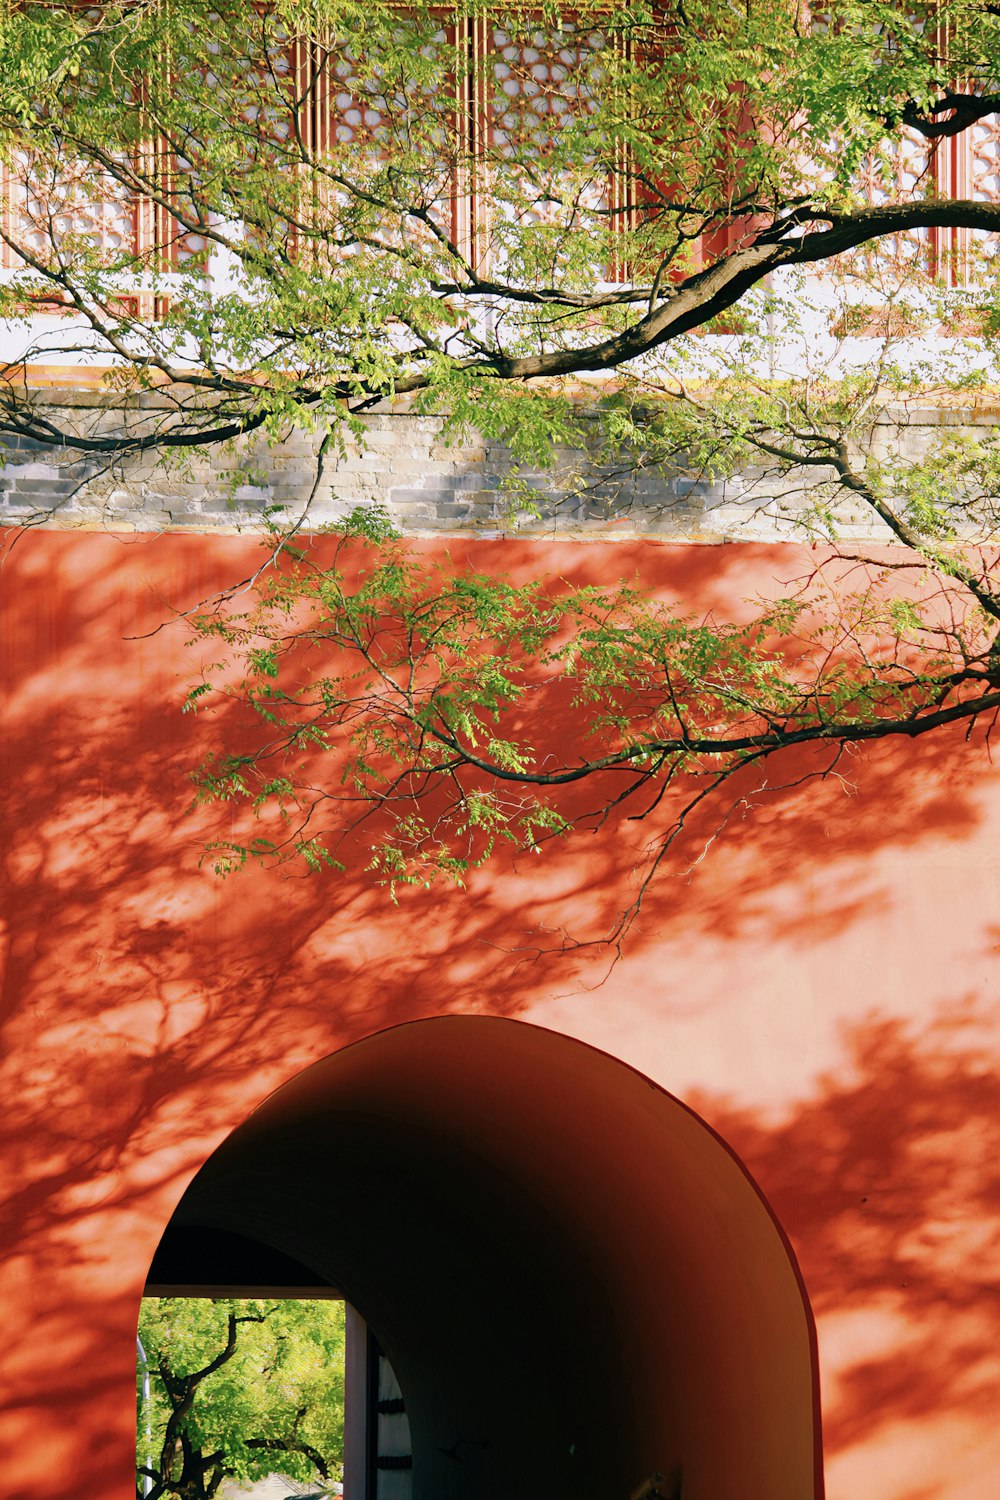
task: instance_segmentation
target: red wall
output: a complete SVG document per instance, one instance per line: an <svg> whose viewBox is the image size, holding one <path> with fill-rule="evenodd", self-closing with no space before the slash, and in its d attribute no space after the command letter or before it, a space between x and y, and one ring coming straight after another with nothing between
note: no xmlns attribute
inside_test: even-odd
<svg viewBox="0 0 1000 1500"><path fill-rule="evenodd" d="M465 895L405 894L398 910L364 884L248 875L222 883L198 864L208 821L189 815L192 722L177 711L192 670L183 627L154 628L247 568L257 553L238 539L37 533L17 539L1 571L4 676L1 1177L4 1187L0 1448L8 1500L109 1500L132 1492L134 1317L151 1255L174 1206L205 1157L277 1086L346 1043L411 1018L472 1013L521 1018L586 1041L633 1065L697 1109L745 1161L792 1241L819 1330L828 1493L835 1500L986 1500L998 1465L1000 1104L995 966L1000 799L982 737L880 747L849 762L848 777L748 799L699 863L712 823L660 881L617 966L597 948L534 955L554 934L599 935L627 898L643 828L628 825L545 851L526 871L483 871ZM744 599L802 568L793 548L450 542L456 561L608 580L635 573L700 607Z"/></svg>

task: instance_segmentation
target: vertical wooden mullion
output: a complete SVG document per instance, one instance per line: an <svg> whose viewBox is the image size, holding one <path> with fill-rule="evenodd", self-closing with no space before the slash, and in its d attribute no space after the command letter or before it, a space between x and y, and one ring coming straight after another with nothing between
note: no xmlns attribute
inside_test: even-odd
<svg viewBox="0 0 1000 1500"><path fill-rule="evenodd" d="M609 238L612 248L608 272L610 280L622 283L628 282L633 277L633 268L628 255L622 253L622 247L628 244L630 231L637 227L637 211L634 192L630 186L630 162L627 144L619 139L615 144L608 188L611 232ZM633 42L628 36L615 41L625 62L633 59Z"/></svg>
<svg viewBox="0 0 1000 1500"><path fill-rule="evenodd" d="M450 184L449 232L460 253L468 259L471 255L471 110L468 48L469 44L469 23L467 17L461 16L455 20L451 51L454 77L455 113L450 123L455 161L454 170Z"/></svg>
<svg viewBox="0 0 1000 1500"><path fill-rule="evenodd" d="M938 183L938 190L941 195L951 199L971 197L973 186L973 133L971 129L947 139L939 145L938 154L943 166L943 177ZM964 228L937 231L946 240L949 252L947 281L954 286L965 285L971 273L972 231ZM939 26L937 36L939 54L943 57L947 55L947 27ZM966 81L955 77L951 84L960 90Z"/></svg>
<svg viewBox="0 0 1000 1500"><path fill-rule="evenodd" d="M304 111L300 106L308 70L312 43L310 39L296 36L291 43L291 65L293 98L290 104L296 118L295 125L302 138L306 151L310 153L312 134L312 102L311 95ZM293 232L289 230L289 250L294 254L293 241Z"/></svg>
<svg viewBox="0 0 1000 1500"><path fill-rule="evenodd" d="M334 100L331 87L330 55L332 48L332 39L328 29L324 28L312 41L310 46L311 88L308 114L310 121L308 147L311 159L328 154L333 145L334 123ZM329 190L319 178L313 176L312 202L317 216L324 214L329 204Z"/></svg>
<svg viewBox="0 0 1000 1500"><path fill-rule="evenodd" d="M944 272L950 281L954 273L954 258L951 253L953 235L946 229L931 226L929 234L929 247L930 251L928 270L932 277L940 276ZM928 171L936 196L949 192L949 177L950 153L943 142L931 143L928 149ZM932 29L935 49L939 56L944 56L947 45L946 28L936 22Z"/></svg>
<svg viewBox="0 0 1000 1500"><path fill-rule="evenodd" d="M305 95L305 102L297 107L299 126L304 151L309 163L331 150L334 138L335 80L331 81L330 63L334 40L325 26L298 42L294 61L295 97L300 102ZM324 210L326 189L306 165L301 175L308 180L308 201L303 201L303 211L318 218ZM296 231L289 230L289 245L293 252L302 253L307 250Z"/></svg>
<svg viewBox="0 0 1000 1500"><path fill-rule="evenodd" d="M137 192L130 195L129 215L132 227L132 248L140 270L149 262L154 261L158 243L156 232L157 224L154 199L147 192ZM140 90L138 105L142 125L134 166L143 181L155 180L156 163L155 156L155 141L149 128L145 81ZM143 289L140 276L140 285L136 296L137 316L144 320L152 320L155 311L153 294Z"/></svg>
<svg viewBox="0 0 1000 1500"><path fill-rule="evenodd" d="M16 219L16 210L12 198L15 191L19 191L16 169L9 161L4 161L0 166L0 194L2 201L0 208L5 235L13 239ZM15 269L17 264L16 252L5 241L0 248L0 269ZM25 165L25 181L27 185L27 169Z"/></svg>
<svg viewBox="0 0 1000 1500"><path fill-rule="evenodd" d="M970 157L972 142L969 132L946 140L943 153L946 164L946 180L939 184L940 191L949 198L963 198L970 195L971 187ZM968 230L955 228L949 231L941 231L942 235L947 234L949 251L948 280L951 285L961 285L968 277L971 243L971 236Z"/></svg>
<svg viewBox="0 0 1000 1500"><path fill-rule="evenodd" d="M956 228L939 228L931 232L934 236L934 269L937 275L943 274L950 285L959 285L966 275L968 233ZM935 165L935 189L938 196L949 198L963 196L966 181L965 154L955 137L937 143ZM940 57L946 58L948 50L948 27L939 23L935 28L935 46Z"/></svg>
<svg viewBox="0 0 1000 1500"><path fill-rule="evenodd" d="M0 269L10 269L12 265L12 256L6 238L12 235L13 224L11 205L12 178L8 162L3 160L0 164L0 220L2 224L5 238L0 248Z"/></svg>
<svg viewBox="0 0 1000 1500"><path fill-rule="evenodd" d="M489 14L480 14L468 23L465 41L465 73L467 100L465 123L468 166L468 180L466 192L466 210L468 221L468 258L475 269L484 269L488 253L488 221L489 207L485 165L489 131L489 91L485 72L490 24Z"/></svg>
<svg viewBox="0 0 1000 1500"><path fill-rule="evenodd" d="M174 178L168 144L165 138L159 137L157 144L161 196L165 201L156 205L157 227L157 240L167 267L174 268L179 264L179 241L181 226L170 211L168 204L174 188Z"/></svg>
<svg viewBox="0 0 1000 1500"><path fill-rule="evenodd" d="M299 213L306 216L315 214L318 208L316 184L307 164L323 149L324 135L323 103L321 70L322 40L319 34L295 37L291 45L292 98L289 103L306 160L298 169L301 189L298 199ZM288 249L293 256L303 254L306 249L297 230L288 226Z"/></svg>
<svg viewBox="0 0 1000 1500"><path fill-rule="evenodd" d="M328 51L330 38L325 34L314 43L314 65L317 71L317 80L313 103L313 152L328 152L332 144L332 111L331 86Z"/></svg>
<svg viewBox="0 0 1000 1500"><path fill-rule="evenodd" d="M140 173L152 186L154 192L138 195L137 203L136 252L138 258L152 265L156 271L172 271L179 265L182 226L170 209L175 183L173 156L166 136L154 128L142 99L141 106L146 117L140 140ZM140 293L140 315L151 320L162 318L169 308L171 298L150 293ZM164 60L169 78L172 69L169 53Z"/></svg>

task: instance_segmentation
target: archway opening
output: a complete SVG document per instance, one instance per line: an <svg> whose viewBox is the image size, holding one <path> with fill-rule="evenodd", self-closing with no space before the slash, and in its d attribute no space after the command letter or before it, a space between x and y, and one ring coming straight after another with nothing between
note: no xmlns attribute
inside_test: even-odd
<svg viewBox="0 0 1000 1500"><path fill-rule="evenodd" d="M815 1348L809 1311L790 1251L758 1191L731 1152L694 1114L639 1073L584 1044L523 1023L479 1017L450 1017L406 1024L365 1039L311 1067L267 1100L209 1159L184 1196L162 1240L152 1277L175 1286L335 1286L363 1313L398 1377L411 1429L413 1500L625 1500L654 1472L681 1481L684 1500L808 1500L821 1492Z"/></svg>

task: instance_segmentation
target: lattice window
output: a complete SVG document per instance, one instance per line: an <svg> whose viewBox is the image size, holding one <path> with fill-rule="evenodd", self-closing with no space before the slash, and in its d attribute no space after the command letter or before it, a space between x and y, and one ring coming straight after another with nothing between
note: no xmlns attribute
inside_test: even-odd
<svg viewBox="0 0 1000 1500"><path fill-rule="evenodd" d="M991 115L975 123L954 142L953 195L990 203L1000 203L1000 115ZM982 256L991 257L997 253L997 237L984 231L954 230L952 234L957 271L973 275L976 262Z"/></svg>
<svg viewBox="0 0 1000 1500"><path fill-rule="evenodd" d="M569 121L594 112L601 80L600 59L609 42L600 31L579 29L574 21L528 23L515 35L487 18L455 19L442 10L441 28L426 44L441 49L448 80L444 93L456 106L442 109L441 99L423 98L402 80L373 81L350 45L323 38L277 40L263 60L247 58L222 80L213 74L213 42L197 83L214 87L245 128L248 161L273 160L276 174L298 172L305 161L322 167L324 155L356 147L358 161L373 167L391 153L401 114L423 110L437 119L420 206L463 254L482 267L496 250L497 227L529 227L573 222L566 209L520 180L504 197L503 162L524 152L543 165ZM27 156L12 164L3 183L3 219L12 239L40 252L79 238L109 264L129 259L164 270L206 261L212 245L197 226L198 141L193 139L190 161L176 158L162 143L151 143L138 166L156 185L151 197L62 161L57 171L40 169ZM337 189L323 186L323 173L306 170L313 204L284 194L300 229L272 219L265 232L284 234L288 250L303 254L311 213L317 225ZM615 195L614 175L597 168L576 203L576 215L608 214ZM12 269L20 262L6 246L0 253L0 266ZM404 231L420 239L426 232L413 220ZM190 227L170 213L171 200Z"/></svg>
<svg viewBox="0 0 1000 1500"><path fill-rule="evenodd" d="M503 154L512 141L531 147L542 157L555 146L560 131L573 119L594 114L602 78L601 55L608 46L608 38L596 29L582 30L569 18L557 27L540 23L517 35L491 23L486 36L488 117L484 124L491 148Z"/></svg>
<svg viewBox="0 0 1000 1500"><path fill-rule="evenodd" d="M263 167L277 185L293 173L293 110L298 79L296 45L281 35L255 56L226 56L224 68L220 58L224 50L213 40L206 42L207 60L194 70L192 121L197 121L204 106L200 91L207 90L218 114L227 113L241 133L240 144L247 169ZM173 265L190 269L192 261L204 264L213 247L208 231L219 219L217 203L210 213L201 192L204 177L217 178L220 173L194 127L183 143L185 159L165 151L162 172L164 199L174 204L181 222L166 213L163 244ZM238 179L240 168L234 160L223 175Z"/></svg>
<svg viewBox="0 0 1000 1500"><path fill-rule="evenodd" d="M302 113L302 121L307 128L311 124L316 147L321 150L330 145L365 147L380 159L389 135L389 101L380 93L365 87L359 76L359 58L350 46L339 47L331 53L316 43L301 43L299 49L301 58L311 54L311 75L316 81Z"/></svg>
<svg viewBox="0 0 1000 1500"><path fill-rule="evenodd" d="M554 255L558 253L558 234L585 227L591 231L610 231L615 193L614 173L593 154L590 160L578 148L574 150L574 172L561 182L558 163L569 126L596 113L606 79L605 56L612 43L600 29L581 27L570 15L557 24L528 16L518 30L487 20L471 38L470 69L478 81L470 125L473 160L479 162L470 206L474 257L483 264L508 259L515 241L534 230L548 231ZM610 271L611 254L604 269Z"/></svg>
<svg viewBox="0 0 1000 1500"><path fill-rule="evenodd" d="M974 124L968 132L969 174L969 184L968 195L977 201L1000 202L1000 115L992 115Z"/></svg>
<svg viewBox="0 0 1000 1500"><path fill-rule="evenodd" d="M907 131L897 155L896 179L889 191L875 183L866 195L872 203L894 198L909 202L928 196L1000 203L1000 116L992 115L980 121L958 135L939 142L929 141L915 131ZM889 254L904 260L921 256L928 272L952 284L961 285L973 275L977 257L996 253L996 236L983 231L952 228L930 228L894 238Z"/></svg>
<svg viewBox="0 0 1000 1500"><path fill-rule="evenodd" d="M855 190L864 201L873 206L895 202L912 202L939 195L945 191L945 154L917 131L906 128L897 143L881 158L868 157L862 165L854 181ZM918 266L930 275L939 274L947 247L947 234L935 228L921 228L897 235L855 253L853 259L856 264L870 268L897 266Z"/></svg>
<svg viewBox="0 0 1000 1500"><path fill-rule="evenodd" d="M468 28L443 16L441 27L423 40L424 58L436 64L433 89L400 71L397 77L368 66L352 44L323 35L295 41L290 49L295 89L288 97L289 118L294 117L302 189L295 208L301 232L295 238L295 254L319 254L336 259L351 251L349 224L352 219L352 194L335 179L348 178L362 191L353 206L364 202L364 190L390 162L398 168L412 130L421 135L420 171L399 172L389 195L398 190L402 206L408 199L419 212L404 223L402 213L388 206L376 232L381 243L420 242L430 249L434 236L423 215L455 242L465 221L459 205L467 127L451 102L464 87ZM376 199L389 184L376 184Z"/></svg>
<svg viewBox="0 0 1000 1500"><path fill-rule="evenodd" d="M25 149L16 153L0 170L0 224L4 233L0 247L0 271L10 273L50 266L79 247L101 268L121 274L121 285L112 301L118 313L153 321L165 313L169 300L160 292L141 289L142 266L153 264L160 271L197 252L160 203L131 191L110 173L96 174L92 166L67 157L56 160ZM41 282L27 295L31 307L55 309L71 306L71 299L55 285Z"/></svg>
<svg viewBox="0 0 1000 1500"><path fill-rule="evenodd" d="M48 264L57 248L78 242L110 264L138 252L143 229L141 206L134 196L124 191L108 173L97 179L85 164L61 160L57 165L26 150L17 153L5 169L3 187L3 267L14 268L27 264L12 246L20 245L37 261Z"/></svg>
<svg viewBox="0 0 1000 1500"><path fill-rule="evenodd" d="M166 206L176 174L167 151L149 144L136 164L135 182L128 162L122 162L122 178L66 155L23 148L0 167L0 271L11 272L49 266L78 249L92 258L95 267L121 275L121 294L115 298L121 310L143 317L157 317L168 305L164 294L135 289L148 269L161 273L197 259L204 266L208 245L205 238L184 228ZM40 284L29 298L34 305L61 305L70 299ZM154 190L148 194L137 190L138 181L147 181Z"/></svg>
<svg viewBox="0 0 1000 1500"><path fill-rule="evenodd" d="M619 225L631 246L643 206L627 188L628 163L578 163L582 189L576 197L546 192L546 161L556 161L568 126L597 112L606 78L604 63L616 43L598 28L581 26L568 14L560 23L526 14L516 31L488 17L455 20L442 11L440 30L427 43L446 56L448 108L389 79L382 86L365 71L349 42L279 39L262 63L246 60L244 105L238 79L224 82L246 129L247 149L258 163L272 153L277 172L296 171L292 135L297 132L306 159L321 164L325 153L357 148L357 159L376 164L391 154L401 112L433 112L439 127L423 189L423 207L457 247L482 269L529 232L607 225L605 275L625 277L631 269L616 252L612 229ZM179 210L196 196L185 197L185 184L197 179L196 168L159 148L159 183L171 183L163 204L66 160L54 166L27 148L6 165L2 179L2 224L10 240L44 257L56 243L83 242L109 264L129 260L166 269L205 261L211 246L205 233L183 228L169 211L170 194ZM992 117L938 146L907 130L892 161L866 161L855 182L860 197L872 204L940 195L1000 201L1000 117ZM978 235L952 230L920 230L858 253L857 263L872 266L902 263L959 280ZM735 230L713 236L705 247L710 254L725 253ZM0 267L13 270L22 262L7 244L0 247ZM537 174L534 186L521 170L526 154ZM317 208L322 211L320 174L311 178ZM404 231L419 238L424 232L417 221ZM288 244L301 246L301 237L288 230ZM655 45L674 45L666 33ZM210 57L203 78L212 79Z"/></svg>

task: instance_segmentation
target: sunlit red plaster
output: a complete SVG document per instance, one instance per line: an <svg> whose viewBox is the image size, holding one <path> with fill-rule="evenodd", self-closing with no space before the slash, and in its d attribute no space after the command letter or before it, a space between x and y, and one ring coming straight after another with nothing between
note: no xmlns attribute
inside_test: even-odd
<svg viewBox="0 0 1000 1500"><path fill-rule="evenodd" d="M242 570L256 554L240 539L31 533L7 554L2 575L4 701L2 867L6 932L0 1073L4 1332L0 1354L1 1443L8 1500L116 1500L131 1493L134 1318L150 1258L171 1211L206 1156L278 1086L347 1043L409 1019L467 1012L525 1019L584 1040L633 1065L697 1109L745 1161L791 1240L818 1321L828 1486L832 1500L986 1500L998 1473L1000 1124L996 973L1000 805L987 752L958 735L912 746L885 745L851 761L849 778L790 795L755 793L698 863L699 844L660 880L617 965L597 949L537 954L555 934L599 934L626 900L643 828L628 825L545 851L525 872L483 871L465 894L405 893L398 910L360 882L277 880L253 873L221 885L198 861L206 825L189 815L190 724L177 710L191 671L182 626L147 633ZM802 566L792 549L451 542L477 566L567 573L601 582L638 574L700 607L749 597Z"/></svg>

